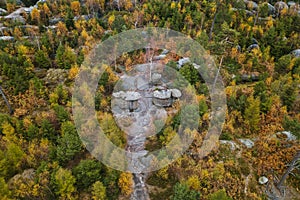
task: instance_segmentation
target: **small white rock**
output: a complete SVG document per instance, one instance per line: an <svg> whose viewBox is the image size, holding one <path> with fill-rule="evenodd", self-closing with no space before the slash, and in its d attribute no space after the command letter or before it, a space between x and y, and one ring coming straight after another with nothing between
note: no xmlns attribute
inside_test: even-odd
<svg viewBox="0 0 300 200"><path fill-rule="evenodd" d="M269 181L267 177L263 176L261 177L260 177L258 181L260 185L261 184L262 185L267 183Z"/></svg>

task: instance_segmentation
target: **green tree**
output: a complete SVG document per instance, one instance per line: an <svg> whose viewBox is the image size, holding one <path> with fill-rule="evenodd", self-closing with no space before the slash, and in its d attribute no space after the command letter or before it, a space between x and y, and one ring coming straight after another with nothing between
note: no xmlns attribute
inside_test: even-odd
<svg viewBox="0 0 300 200"><path fill-rule="evenodd" d="M286 84L283 89L282 95L280 96L282 101L284 105L286 105L288 110L291 111L293 107L293 105L296 99L296 85L294 84Z"/></svg>
<svg viewBox="0 0 300 200"><path fill-rule="evenodd" d="M176 134L176 130L175 132L171 126L169 126L165 128L162 133L159 137L160 142L165 145L169 143L173 138Z"/></svg>
<svg viewBox="0 0 300 200"><path fill-rule="evenodd" d="M118 186L118 181L121 172L113 169L111 168L105 167L105 176L103 177L103 181L102 181L104 185L105 186L107 191L110 191L106 193L108 194L107 195L108 199L117 199L119 194L120 194L120 190Z"/></svg>
<svg viewBox="0 0 300 200"><path fill-rule="evenodd" d="M55 133L55 130L52 124L46 119L44 119L41 124L40 131L41 136L50 140L51 141L55 141L57 136Z"/></svg>
<svg viewBox="0 0 300 200"><path fill-rule="evenodd" d="M56 115L59 122L62 123L69 120L70 117L68 112L65 110L63 106L55 104L53 107L54 110Z"/></svg>
<svg viewBox="0 0 300 200"><path fill-rule="evenodd" d="M76 55L72 49L67 45L63 46L65 45L60 44L57 49L55 59L56 63L59 68L70 69L72 65L76 63L77 60Z"/></svg>
<svg viewBox="0 0 300 200"><path fill-rule="evenodd" d="M52 184L54 188L55 194L59 195L60 198L65 199L73 199L72 197L75 192L76 192L76 189L74 185L76 181L75 177L72 174L70 170L64 169L60 167L57 171L54 172L53 177Z"/></svg>
<svg viewBox="0 0 300 200"><path fill-rule="evenodd" d="M5 151L1 151L0 149L0 175L5 178L13 176L20 168L22 166L20 166L25 155L25 154L22 149L18 145L13 143L9 143L7 146L7 150Z"/></svg>
<svg viewBox="0 0 300 200"><path fill-rule="evenodd" d="M65 19L66 26L69 30L74 29L75 25L74 27L74 17L73 13L71 9L68 9L67 12Z"/></svg>
<svg viewBox="0 0 300 200"><path fill-rule="evenodd" d="M27 57L21 54L21 53L17 55L12 55L2 52L0 52L0 73L5 81L5 83L13 88L15 94L18 94L19 92L23 92L29 88L29 80L34 77L33 70L33 66L30 60L26 58Z"/></svg>
<svg viewBox="0 0 300 200"><path fill-rule="evenodd" d="M75 154L79 153L82 149L82 144L80 139L73 124L69 121L62 123L61 128L61 132L62 136L57 140L58 144L56 150L56 154L57 158L61 163L65 163L74 157Z"/></svg>
<svg viewBox="0 0 300 200"><path fill-rule="evenodd" d="M26 132L26 138L30 140L31 140L38 137L39 133L39 128L33 124L30 124Z"/></svg>
<svg viewBox="0 0 300 200"><path fill-rule="evenodd" d="M190 84L195 86L196 83L200 80L199 78L199 74L197 70L197 69L194 68L193 65L189 64L187 64L182 67L181 67L179 71L180 73Z"/></svg>
<svg viewBox="0 0 300 200"><path fill-rule="evenodd" d="M199 101L199 113L201 117L208 111L208 105L206 103L205 99L203 99Z"/></svg>
<svg viewBox="0 0 300 200"><path fill-rule="evenodd" d="M246 122L248 123L251 132L255 132L259 130L259 125L258 127L260 120L260 102L259 98L254 99L253 95L252 97L251 95L247 100L247 106L245 110L245 114L244 114Z"/></svg>
<svg viewBox="0 0 300 200"><path fill-rule="evenodd" d="M269 97L265 83L263 81L259 81L254 87L254 97L256 98L260 98L261 103L260 106L260 110L265 113L266 113L270 110L272 103L272 98Z"/></svg>
<svg viewBox="0 0 300 200"><path fill-rule="evenodd" d="M65 48L64 45L60 44L57 49L56 51L55 60L56 63L58 67L63 68L64 68L64 52Z"/></svg>
<svg viewBox="0 0 300 200"><path fill-rule="evenodd" d="M300 139L300 121L296 120L298 119L293 119L289 117L285 116L283 123L283 126L286 131L290 131L292 133L299 139Z"/></svg>
<svg viewBox="0 0 300 200"><path fill-rule="evenodd" d="M9 199L10 199L11 192L8 187L7 183L6 183L4 178L2 177L0 177L0 199L4 200Z"/></svg>
<svg viewBox="0 0 300 200"><path fill-rule="evenodd" d="M186 184L176 183L173 189L173 195L171 196L171 200L192 200L199 199L200 197L200 193L196 191L189 189L189 188Z"/></svg>
<svg viewBox="0 0 300 200"><path fill-rule="evenodd" d="M208 199L211 200L233 200L231 197L227 196L226 192L223 188L222 190L217 190L219 191L212 193L214 194L209 195Z"/></svg>
<svg viewBox="0 0 300 200"><path fill-rule="evenodd" d="M292 70L289 68L291 63L292 58L291 55L287 54L289 55L285 55L280 58L277 63L276 61L275 67L275 71L279 74L283 74L287 73Z"/></svg>
<svg viewBox="0 0 300 200"><path fill-rule="evenodd" d="M92 189L92 193L93 197L92 195L93 200L105 200L107 199L106 194L106 189L102 182L98 181L97 181L93 184Z"/></svg>
<svg viewBox="0 0 300 200"><path fill-rule="evenodd" d="M82 160L72 171L76 179L76 186L77 184L78 188L83 189L87 188L97 181L98 180L100 180L102 171L102 167L100 163L98 161L94 160Z"/></svg>
<svg viewBox="0 0 300 200"><path fill-rule="evenodd" d="M43 50L39 50L35 53L34 58L34 64L36 67L43 68L50 68L51 66L51 61L48 55L48 54L44 48Z"/></svg>
<svg viewBox="0 0 300 200"><path fill-rule="evenodd" d="M67 90L64 88L62 84L59 85L55 88L54 92L49 95L49 100L51 104L56 104L65 105L69 99L69 95Z"/></svg>

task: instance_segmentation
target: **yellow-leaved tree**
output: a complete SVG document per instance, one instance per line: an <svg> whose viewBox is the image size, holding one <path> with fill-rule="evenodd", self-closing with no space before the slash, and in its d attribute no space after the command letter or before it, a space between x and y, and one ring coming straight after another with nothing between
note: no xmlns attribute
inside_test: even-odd
<svg viewBox="0 0 300 200"><path fill-rule="evenodd" d="M119 188L120 186L121 192L122 194L126 195L130 195L132 193L133 189L132 190L133 186L133 181L132 183L133 178L131 173L127 173L123 172L124 173L121 173L118 183Z"/></svg>

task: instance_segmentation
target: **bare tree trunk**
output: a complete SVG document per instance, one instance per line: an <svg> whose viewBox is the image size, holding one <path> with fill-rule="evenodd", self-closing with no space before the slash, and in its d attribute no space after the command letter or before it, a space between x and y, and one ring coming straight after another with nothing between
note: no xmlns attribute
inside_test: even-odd
<svg viewBox="0 0 300 200"><path fill-rule="evenodd" d="M2 96L8 108L11 115L13 114L13 110L8 101L3 91L1 85L0 87L0 93Z"/></svg>
<svg viewBox="0 0 300 200"><path fill-rule="evenodd" d="M256 25L258 18L259 14L259 10L258 12L257 10L256 15L253 27Z"/></svg>
<svg viewBox="0 0 300 200"><path fill-rule="evenodd" d="M214 17L210 30L209 35L209 41L211 41L212 37L212 35L215 23L218 11L220 3L219 1L218 1L215 14Z"/></svg>
<svg viewBox="0 0 300 200"><path fill-rule="evenodd" d="M280 180L276 185L276 186L282 193L283 184L287 178L290 173L296 168L296 164L300 158L300 151L297 152L297 153L290 164L288 168L281 178Z"/></svg>
<svg viewBox="0 0 300 200"><path fill-rule="evenodd" d="M200 30L202 31L205 18L205 15L203 15L201 21Z"/></svg>

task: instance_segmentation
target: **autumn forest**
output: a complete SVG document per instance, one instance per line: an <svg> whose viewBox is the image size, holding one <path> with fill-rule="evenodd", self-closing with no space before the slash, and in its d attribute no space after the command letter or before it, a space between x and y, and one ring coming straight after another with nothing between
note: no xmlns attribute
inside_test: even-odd
<svg viewBox="0 0 300 200"><path fill-rule="evenodd" d="M51 200L55 199L134 200L152 199L157 200L269 200L281 199L300 200L300 5L298 1L259 0L64 0L0 0L0 200ZM226 99L225 121L215 146L208 155L201 157L199 153L210 123L212 107L209 89L198 71L198 67L187 57L182 57L164 49L141 49L122 54L111 66L107 66L105 71L99 79L98 86L93 98L98 121L107 137L116 146L129 149L129 138L116 121L113 108L113 96L122 95L113 91L121 78L138 66L140 71L149 58L168 67L185 78L190 85L181 94L186 95L193 89L198 106L188 107L190 115L197 115L200 119L192 122L199 128L185 130L180 122L180 112L173 112L179 105L176 100L152 102L158 106L163 107L168 115L165 121L155 120L153 127L157 128L157 134L146 139L142 145L145 150L152 151L168 144L180 129L184 129L184 134L194 134L194 140L184 154L169 165L153 172L137 174L114 169L102 163L90 153L78 134L72 110L72 97L75 81L85 61L95 45L125 31L146 27L158 27L177 31L198 42L213 59L223 82ZM152 74L151 80L155 87L154 95L166 95L157 82L163 81L163 74ZM133 103L140 97L135 93L131 93L128 112L138 112L140 104ZM180 91L173 89L170 93L174 99L181 95ZM134 123L127 119L128 124Z"/></svg>

